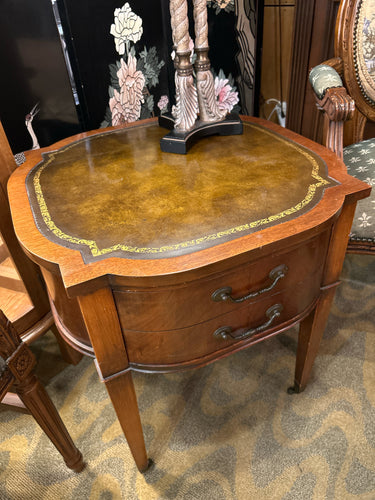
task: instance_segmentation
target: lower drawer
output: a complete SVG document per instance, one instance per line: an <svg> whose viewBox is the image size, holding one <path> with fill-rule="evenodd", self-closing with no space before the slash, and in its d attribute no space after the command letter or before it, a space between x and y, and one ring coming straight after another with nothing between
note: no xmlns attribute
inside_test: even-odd
<svg viewBox="0 0 375 500"><path fill-rule="evenodd" d="M127 330L123 330L129 361L131 363L142 365L167 365L190 362L217 352L218 357L221 351L231 346L235 349L240 344L249 343L269 334L277 326L293 320L306 311L319 295L319 286L312 287L312 283L306 283L297 288L288 289L250 305L241 307L237 311L224 314L205 322L181 329L155 332ZM249 329L253 330L249 336L243 339L233 338L231 336L243 335ZM279 310L273 306L279 306Z"/></svg>

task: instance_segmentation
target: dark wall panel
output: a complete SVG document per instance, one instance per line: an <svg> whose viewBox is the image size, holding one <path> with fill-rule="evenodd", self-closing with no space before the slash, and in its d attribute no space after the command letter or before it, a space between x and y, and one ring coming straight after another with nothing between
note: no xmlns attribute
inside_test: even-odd
<svg viewBox="0 0 375 500"><path fill-rule="evenodd" d="M68 135L78 132L80 128L75 105L50 0L2 0L0 4L0 65L1 69L0 88L0 117L14 153L30 149L32 145L32 140L25 126L25 115L39 102L40 112L34 119L32 124L39 140L41 146L50 144Z"/></svg>

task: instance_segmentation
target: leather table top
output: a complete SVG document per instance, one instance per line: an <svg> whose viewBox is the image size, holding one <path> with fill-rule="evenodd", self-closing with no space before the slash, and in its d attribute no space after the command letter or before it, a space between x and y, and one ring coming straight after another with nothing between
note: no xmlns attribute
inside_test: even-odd
<svg viewBox="0 0 375 500"><path fill-rule="evenodd" d="M131 258L162 258L194 252L250 233L262 228L292 219L310 210L318 203L327 187L338 184L328 177L326 164L317 154L258 124L244 122L244 135L205 138L196 143L186 156L160 152L159 140L167 132L152 122L125 129L96 134L63 147L56 151L43 154L43 161L36 165L27 176L26 183L34 218L39 229L45 237L67 248L79 249L85 261L89 262L111 256Z"/></svg>

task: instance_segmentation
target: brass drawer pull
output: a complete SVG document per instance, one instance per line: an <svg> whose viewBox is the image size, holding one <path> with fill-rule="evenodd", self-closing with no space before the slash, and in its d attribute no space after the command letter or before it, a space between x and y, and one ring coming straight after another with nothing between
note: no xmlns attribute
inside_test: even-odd
<svg viewBox="0 0 375 500"><path fill-rule="evenodd" d="M226 301L230 301L236 303L240 303L248 299L256 297L260 295L273 289L279 281L286 276L288 269L286 265L283 264L276 267L270 271L269 276L272 282L269 286L257 291L249 293L245 296L239 298L235 298L231 296L232 291L232 287L223 287L217 290L211 295L211 299L216 302Z"/></svg>
<svg viewBox="0 0 375 500"><path fill-rule="evenodd" d="M267 310L265 314L268 319L265 323L255 328L248 329L240 335L236 336L232 334L233 329L228 326L221 327L217 329L214 333L214 337L219 338L226 340L230 337L233 339L238 340L248 338L267 329L281 314L283 310L283 306L280 304L275 304Z"/></svg>

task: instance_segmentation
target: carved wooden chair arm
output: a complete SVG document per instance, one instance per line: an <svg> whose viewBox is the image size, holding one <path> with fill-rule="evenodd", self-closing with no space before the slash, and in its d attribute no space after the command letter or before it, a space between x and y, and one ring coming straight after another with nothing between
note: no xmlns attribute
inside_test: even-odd
<svg viewBox="0 0 375 500"><path fill-rule="evenodd" d="M352 119L355 109L355 103L348 93L343 85L342 79L336 69L341 70L341 60L337 58L315 67L310 72L309 79L315 94L318 108L323 111L325 115L324 134L324 142L326 146L337 154L341 159L343 156L343 125L345 121Z"/></svg>
<svg viewBox="0 0 375 500"><path fill-rule="evenodd" d="M345 87L336 87L334 88L328 88L325 93L322 99L317 99L317 104L318 108L325 112L330 121L341 122L352 119L355 109L355 102L346 91Z"/></svg>
<svg viewBox="0 0 375 500"><path fill-rule="evenodd" d="M339 57L335 57L321 63L321 65L325 66L329 66L335 70L339 75L342 79L344 71L344 67L343 60Z"/></svg>

